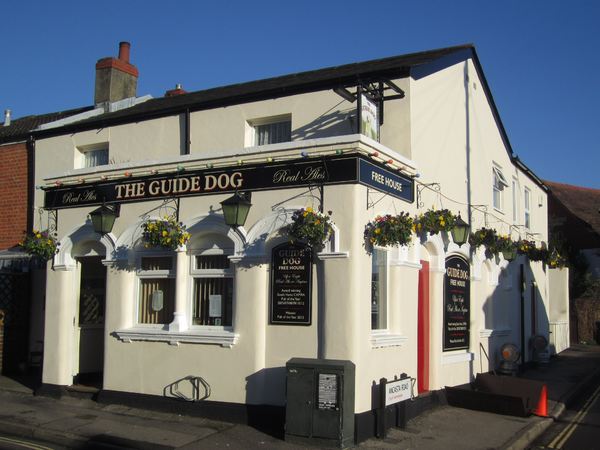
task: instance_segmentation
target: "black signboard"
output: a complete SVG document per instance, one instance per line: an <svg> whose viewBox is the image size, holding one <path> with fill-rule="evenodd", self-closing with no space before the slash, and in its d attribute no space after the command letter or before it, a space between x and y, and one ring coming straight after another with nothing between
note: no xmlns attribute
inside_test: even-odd
<svg viewBox="0 0 600 450"><path fill-rule="evenodd" d="M367 160L361 159L359 163L359 182L400 199L404 200L410 203L414 202L414 183L412 179L399 173L388 170Z"/></svg>
<svg viewBox="0 0 600 450"><path fill-rule="evenodd" d="M444 294L443 351L448 351L469 348L470 326L470 267L468 261L461 256L455 255L447 257L445 266L446 270L444 281Z"/></svg>
<svg viewBox="0 0 600 450"><path fill-rule="evenodd" d="M308 186L353 183L362 183L412 203L414 187L413 180L388 170L380 163L373 161L366 161L364 156L356 154L345 154L318 158L307 158L262 164L252 164L219 168L210 168L176 171L143 176L126 176L97 182L68 185L45 188L44 209L58 209L106 204L135 202L168 198L195 196L241 191L255 191Z"/></svg>
<svg viewBox="0 0 600 450"><path fill-rule="evenodd" d="M312 266L312 251L309 246L302 244L285 243L273 248L272 253L270 310L270 324L295 325L311 325L311 288Z"/></svg>

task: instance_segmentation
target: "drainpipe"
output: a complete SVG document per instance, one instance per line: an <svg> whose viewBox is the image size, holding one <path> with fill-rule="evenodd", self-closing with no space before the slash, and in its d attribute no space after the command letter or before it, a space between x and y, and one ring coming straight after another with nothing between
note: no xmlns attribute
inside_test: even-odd
<svg viewBox="0 0 600 450"><path fill-rule="evenodd" d="M186 107L185 116L185 123L184 125L185 129L184 131L185 135L184 154L190 154L191 137L190 122L190 109Z"/></svg>
<svg viewBox="0 0 600 450"><path fill-rule="evenodd" d="M35 190L35 139L30 135L26 143L27 157L27 215L26 220L27 232L32 232L34 224L33 222L34 218Z"/></svg>
<svg viewBox="0 0 600 450"><path fill-rule="evenodd" d="M525 361L525 290L526 290L524 269L524 265L520 263L520 281L519 279L520 292L520 336L521 364L524 365Z"/></svg>

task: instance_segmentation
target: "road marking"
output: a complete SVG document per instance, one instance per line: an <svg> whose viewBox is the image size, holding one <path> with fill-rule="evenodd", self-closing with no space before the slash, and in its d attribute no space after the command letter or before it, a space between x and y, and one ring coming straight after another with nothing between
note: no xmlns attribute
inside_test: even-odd
<svg viewBox="0 0 600 450"><path fill-rule="evenodd" d="M549 445L548 448L557 449L561 449L562 447L571 436L575 430L587 414L589 410L597 400L600 392L600 386L598 386L590 398L586 402L583 407L576 415L569 425L559 433Z"/></svg>
<svg viewBox="0 0 600 450"><path fill-rule="evenodd" d="M0 436L0 442L4 442L12 444L15 444L23 447L26 448L34 450L53 450L52 448L44 446L30 442Z"/></svg>

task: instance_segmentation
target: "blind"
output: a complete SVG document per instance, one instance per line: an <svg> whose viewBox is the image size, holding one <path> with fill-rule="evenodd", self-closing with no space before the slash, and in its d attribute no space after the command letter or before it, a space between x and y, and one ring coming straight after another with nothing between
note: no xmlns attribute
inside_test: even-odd
<svg viewBox="0 0 600 450"><path fill-rule="evenodd" d="M256 126L256 133L257 145L263 145L284 142L291 142L291 121L285 121L283 122L279 122L261 125Z"/></svg>
<svg viewBox="0 0 600 450"><path fill-rule="evenodd" d="M172 322L173 318L174 304L174 279L165 278L159 279L144 279L140 280L139 323L150 324L166 324ZM152 294L159 290L163 292L163 306L161 310L155 311L152 306Z"/></svg>

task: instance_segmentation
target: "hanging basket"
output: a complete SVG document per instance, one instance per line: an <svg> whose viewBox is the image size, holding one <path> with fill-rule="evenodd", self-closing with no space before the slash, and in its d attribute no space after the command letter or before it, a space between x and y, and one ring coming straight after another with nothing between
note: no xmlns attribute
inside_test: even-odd
<svg viewBox="0 0 600 450"><path fill-rule="evenodd" d="M143 232L142 239L146 248L154 247L158 247L169 250L175 250L180 246L185 245L191 236L186 230L186 226L182 222L178 222L175 217L170 216L160 219L154 219L145 221L142 225Z"/></svg>
<svg viewBox="0 0 600 450"><path fill-rule="evenodd" d="M32 232L25 234L22 240L19 244L27 254L45 261L52 259L58 250L59 243L58 243L55 235L51 234L46 230L42 231L33 230Z"/></svg>
<svg viewBox="0 0 600 450"><path fill-rule="evenodd" d="M447 209L436 210L430 209L416 217L414 220L415 228L415 233L423 235L427 233L432 234L436 234L442 231L448 232L452 230L458 217Z"/></svg>
<svg viewBox="0 0 600 450"><path fill-rule="evenodd" d="M302 241L307 243L316 250L321 250L332 233L331 211L325 214L315 211L310 207L305 208L293 212L292 221L286 228L287 233L291 241Z"/></svg>
<svg viewBox="0 0 600 450"><path fill-rule="evenodd" d="M411 242L414 223L408 213L401 213L395 216L391 215L379 216L365 226L364 235L367 244L385 247L406 245Z"/></svg>

